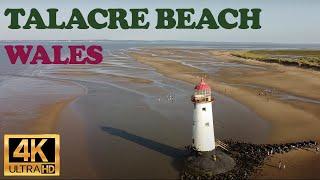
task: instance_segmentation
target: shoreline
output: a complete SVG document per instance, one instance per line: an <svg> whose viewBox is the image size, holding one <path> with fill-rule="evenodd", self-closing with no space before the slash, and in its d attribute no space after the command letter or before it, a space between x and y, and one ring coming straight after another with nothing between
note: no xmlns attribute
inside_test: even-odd
<svg viewBox="0 0 320 180"><path fill-rule="evenodd" d="M30 85L29 91L21 91L22 95L7 101L13 104L23 97L27 99L24 105L32 107L35 117L31 117L27 114L20 119L27 121L12 122L20 125L18 131L28 131L38 133L49 132L60 133L62 137L65 174L61 177L78 177L83 176L91 178L104 177L129 177L128 175L140 178L147 177L177 177L178 171L170 162L170 158L156 148L152 149L147 143L132 141L131 137L138 137L154 144L163 144L162 147L171 149L171 146L178 149L189 143L191 120L190 122L191 111L186 112L189 108L189 93L193 88L191 84L197 84L201 76L207 76L208 82L216 93L217 106L215 110L220 124L217 134L225 133L226 137L231 136L237 138L237 134L253 136L258 139L263 139L252 134L252 127L257 129L257 134L261 134L262 128L252 123L259 119L268 126L263 132L269 139L264 139L260 143L279 143L313 139L319 141L320 137L318 132L320 112L318 104L312 102L317 102L320 96L317 90L318 84L312 90L313 82L318 82L316 76L309 80L310 75L309 71L290 67L281 67L282 65L259 62L252 60L241 60L221 54L215 54L214 50L199 49L195 50L177 49L140 49L126 52L132 57L122 63L134 62L148 67L148 71L156 72L155 74L147 73L143 78L136 69L129 70L121 66L121 71L95 71L87 67L58 68L48 72L40 72L44 77L35 77L36 81L43 82L39 87L36 83ZM315 173L319 164L315 159L313 152L302 150L293 152L294 155L286 154L272 157L266 161L262 174L254 178L287 177L306 177L295 173L300 167L291 167L298 163L306 164L305 172ZM165 102L166 93L180 94L180 90L172 91L173 88L185 89L183 96L175 102ZM222 65L214 73L208 72L189 63L207 64L211 66ZM274 169L280 157L288 166L285 172ZM265 89L278 90L276 94L259 95ZM281 99L281 95L291 95L300 98L291 100ZM236 111L238 106L228 101L229 98L248 111ZM3 114L11 117L22 115L10 111ZM121 154L119 159L118 154L120 149L128 149L131 153ZM79 168L70 170L75 162L82 163ZM128 174L122 174L122 168L132 168ZM141 165L122 165L128 161L134 163L141 163ZM130 136L121 138L121 132L128 132ZM80 157L72 151L75 147L79 149ZM227 124L226 119L233 120L233 126ZM179 131L170 131L171 127L183 129ZM301 85L295 86L294 81L301 81ZM247 113L259 118L248 118ZM171 87L158 86L159 82ZM141 96L150 93L148 99ZM235 62L242 66L231 66ZM267 134L271 124L271 135ZM29 81L20 81L25 84L29 85ZM78 144L74 139L82 139ZM2 94L11 94L10 90ZM113 135L109 132L120 132ZM320 174L314 174L315 177L320 177ZM158 99L159 91L162 96ZM278 75L272 77L273 72ZM62 87L55 87L59 83ZM90 142L93 138L97 142ZM107 84L115 84L115 87ZM304 98L311 101L303 101Z"/></svg>
<svg viewBox="0 0 320 180"><path fill-rule="evenodd" d="M310 127L315 133L320 120L316 116L297 108L286 102L281 101L273 97L269 97L268 101L264 96L258 96L251 88L232 86L220 81L216 80L215 77L208 76L207 81L213 88L216 91L232 98L247 106L259 115L264 119L269 121L273 125L273 129L271 133L273 135L270 140L270 143L281 143L291 141L297 141L312 137L319 142L320 138L318 132L310 136ZM149 65L154 68L161 74L170 78L181 80L192 84L196 83L201 76L208 75L204 71L176 62L157 57L147 56L145 54L141 55L138 53L131 53L129 54L139 62ZM292 125L293 121L304 126L305 127L293 127L299 136L293 135L290 133L291 129L289 128L285 129L284 127ZM287 132L284 137L283 131ZM282 140L278 138L282 136ZM269 112L272 108L272 113ZM305 124L301 121L307 122ZM303 133L298 133L299 131ZM307 135L303 136L303 134ZM180 72L182 73L175 73Z"/></svg>
<svg viewBox="0 0 320 180"><path fill-rule="evenodd" d="M71 97L66 99L46 105L45 107L40 108L39 113L38 111L39 116L34 119L30 120L32 124L28 129L32 132L39 133L55 133L59 123L59 117L64 109L71 103L77 99L77 97ZM33 125L36 124L36 126Z"/></svg>
<svg viewBox="0 0 320 180"><path fill-rule="evenodd" d="M19 132L26 127L27 132L36 133L48 133L57 130L59 117L62 111L72 102L82 95L87 93L87 89L79 84L75 82L44 77L31 77L13 76L14 78L8 80L1 88L0 98L2 98L4 103L1 106L0 115L3 115L4 120L8 122L6 128L5 127L7 133L14 132ZM24 86L24 82L28 84L28 86ZM37 101L33 100L37 98Z"/></svg>
<svg viewBox="0 0 320 180"><path fill-rule="evenodd" d="M312 89L314 84L318 85L316 79L320 80L317 76L312 77L313 72L303 69L298 69L294 67L284 67L278 64L269 64L261 62L253 62L250 60L243 62L239 60L223 54L220 57L212 55L221 62L236 62L242 64L257 66L266 68L263 72L264 77L259 76L260 70L251 70L248 72L239 68L231 68L231 71L226 68L222 68L213 75L194 67L175 61L170 60L159 55L174 53L175 49L160 49L161 53L156 53L158 49L149 49L153 55L144 54L139 52L130 52L129 55L141 63L153 67L158 73L171 78L194 84L200 79L200 76L207 76L207 81L213 88L213 90L232 98L245 105L255 112L265 120L271 124L271 128L270 137L267 143L281 143L294 142L304 140L314 140L319 142L320 135L318 130L320 126L319 105L305 102L285 101L273 95L258 95L257 90L249 87L241 86L233 86L231 82L245 83L258 82L265 85L269 83L275 86L267 87L277 89L282 86L288 87L297 85L294 79L296 77L303 79L307 79L308 81L301 81L301 87L297 89L286 89L285 93L294 94L319 100L320 94ZM272 178L276 177L291 178L303 178L310 177L305 175L295 163L301 163L306 166L307 172L313 173L316 177L320 176L317 172L317 168L320 164L313 160L319 158L315 152L302 150L291 152L289 154L273 156L266 162L262 168L263 175L259 174L252 176L255 178ZM289 164L288 171L279 171L276 160L280 158ZM279 77L274 77L271 82L268 78L274 73L278 73ZM247 78L241 78L243 73ZM299 156L298 160L292 154ZM289 82L285 82L287 77ZM215 76L219 73L220 77ZM308 77L314 78L309 80ZM186 56L190 58L194 56ZM247 77L248 75L253 77Z"/></svg>
<svg viewBox="0 0 320 180"><path fill-rule="evenodd" d="M1 104L0 111L1 127L3 130L0 134L39 134L58 133L61 135L70 131L60 124L70 120L62 117L67 107L83 94L87 91L80 85L75 82L70 81L53 79L41 77L30 77L14 76L14 78L9 79L0 89L0 99L3 100ZM84 130L74 131L78 133L71 136L75 137L79 137L83 136ZM71 127L81 126L77 120L73 120ZM86 143L77 143L81 146L86 146ZM73 112L66 112L70 116ZM64 138L62 138L61 143L64 143ZM4 160L2 156L0 160Z"/></svg>

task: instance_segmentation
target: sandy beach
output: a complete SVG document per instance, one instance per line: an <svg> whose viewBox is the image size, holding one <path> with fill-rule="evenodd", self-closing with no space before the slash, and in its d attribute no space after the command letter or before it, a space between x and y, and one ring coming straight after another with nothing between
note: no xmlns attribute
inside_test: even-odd
<svg viewBox="0 0 320 180"><path fill-rule="evenodd" d="M216 137L220 139L232 139L260 144L290 142L310 139L320 141L319 129L320 125L320 80L319 72L315 71L243 59L232 56L228 50L217 50L202 48L140 48L118 49L108 52L103 63L95 66L80 65L76 66L41 67L32 71L33 76L10 76L0 83L0 96L1 102L0 115L2 134L9 133L59 133L62 138L62 178L96 178L177 179L182 166L181 161L184 151L184 146L191 144L192 128L192 106L190 99L195 84L199 82L200 77L205 77L214 91L214 116ZM299 178L320 177L317 170L319 155L314 152L301 150L282 155L277 155L268 159L262 171L253 178ZM287 164L286 170L279 170L277 166L279 159ZM169 100L167 96L173 96L174 100ZM76 147L78 153L73 153ZM77 163L77 168L72 167Z"/></svg>
<svg viewBox="0 0 320 180"><path fill-rule="evenodd" d="M320 89L320 72L307 70L275 64L270 64L232 57L227 51L216 51L208 50L208 57L216 58L220 63L228 63L230 62L248 66L244 67L239 66L235 67L221 67L214 73L190 66L191 63L183 60L176 61L169 57L173 54L181 56L183 54L186 59L195 62L203 58L198 56L206 50L191 50L187 52L179 49L150 49L147 53L134 52L130 54L138 61L149 65L153 67L160 73L166 76L188 82L193 84L197 82L200 76L204 76L213 88L216 91L239 101L247 106L259 115L265 120L271 123L271 131L267 143L271 143L292 142L300 140L312 139L319 141L320 139L319 129L320 125L320 108L319 103L320 95L318 89ZM301 163L308 166L308 173L299 170L299 166L291 166L286 173L282 173L279 177L286 178L303 178L318 177L317 169L320 164L311 159L317 158L318 154L307 152L294 152L299 154ZM263 178L278 177L277 172L278 169L275 170L266 165L263 171ZM295 164L296 156L288 155L274 157L274 159L285 159L289 163ZM289 96L298 97L294 99L280 99L283 94ZM275 160L271 160L270 163L276 166ZM309 158L302 158L308 156Z"/></svg>
<svg viewBox="0 0 320 180"><path fill-rule="evenodd" d="M305 105L306 102L283 101L277 96L279 93L292 95L316 100L317 101L320 97L319 91L316 90L320 88L319 78L320 73L311 71L277 65L272 65L255 62L245 62L242 64L248 64L261 67L266 69L260 69L232 67L220 68L215 74L209 74L194 67L191 67L175 61L169 61L165 58L150 56L144 54L132 53L132 56L139 61L153 67L159 72L169 77L195 84L198 80L200 76L205 76L215 91L231 97L243 103L259 114L265 119L275 124L272 129L272 135L270 142L276 143L286 141L301 140L307 138L319 140L319 135L317 131L319 123L319 106L317 103ZM238 60L238 63L243 63L240 60L227 56L227 61ZM272 90L271 94L263 90ZM194 58L191 52L188 57ZM297 134L290 133L294 130ZM222 62L224 59L218 56ZM304 109L304 105L310 107ZM157 50L152 51L155 54Z"/></svg>

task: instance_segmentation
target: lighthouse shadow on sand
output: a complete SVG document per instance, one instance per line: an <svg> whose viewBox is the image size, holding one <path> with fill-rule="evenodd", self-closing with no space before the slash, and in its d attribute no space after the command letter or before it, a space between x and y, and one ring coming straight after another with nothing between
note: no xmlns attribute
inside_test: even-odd
<svg viewBox="0 0 320 180"><path fill-rule="evenodd" d="M120 137L126 140L130 141L147 148L173 158L173 160L172 164L176 169L180 171L183 167L183 160L185 156L186 158L187 152L188 151L183 150L164 144L161 143L156 141L132 134L120 129L109 127L104 126L100 128L103 129L101 130L111 135Z"/></svg>

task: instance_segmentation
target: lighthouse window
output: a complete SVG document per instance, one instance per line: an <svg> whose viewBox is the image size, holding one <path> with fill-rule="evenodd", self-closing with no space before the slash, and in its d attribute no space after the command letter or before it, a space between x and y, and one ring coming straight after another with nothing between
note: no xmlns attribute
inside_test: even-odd
<svg viewBox="0 0 320 180"><path fill-rule="evenodd" d="M206 108L202 108L203 111L206 111Z"/></svg>
<svg viewBox="0 0 320 180"><path fill-rule="evenodd" d="M208 122L204 124L206 125L204 126L209 126L209 122Z"/></svg>

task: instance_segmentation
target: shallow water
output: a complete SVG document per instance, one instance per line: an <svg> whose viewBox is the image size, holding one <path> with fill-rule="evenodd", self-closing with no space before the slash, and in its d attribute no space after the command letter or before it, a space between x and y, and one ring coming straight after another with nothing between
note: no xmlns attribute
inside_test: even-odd
<svg viewBox="0 0 320 180"><path fill-rule="evenodd" d="M36 93L26 103L32 104L41 102L41 97L45 96L56 100L58 95L67 95L79 90L79 86L74 89L51 84L55 80L78 83L87 90L86 94L80 97L68 107L68 112L63 115L61 125L66 123L70 114L74 113L80 119L72 120L84 124L83 134L85 138L82 142L88 149L89 162L80 167L93 169L86 177L113 178L178 178L181 162L179 158L183 153L183 147L191 144L192 128L192 115L193 107L190 99L194 85L189 84L168 78L156 72L150 67L136 61L127 55L127 51L139 51L139 47L146 47L171 46L183 48L207 48L230 49L284 47L284 45L230 44L187 43L151 42L99 41L92 43L100 44L106 49L105 60L102 65L88 66L47 66L9 65L3 51L0 55L0 97L12 95L12 91L6 91L6 82L19 89L22 97L33 92ZM268 137L269 124L245 106L234 100L214 92L215 101L213 110L216 136L221 139L230 138L258 143L265 143ZM168 58L204 70L209 73L215 73L218 68L228 66L241 66L233 63L221 63L212 58L206 58L207 53L198 54L200 59L195 62L182 55L171 54ZM143 83L132 80L121 80L114 78L99 76L73 76L54 74L62 70L67 71L94 72L101 74L121 76L151 80L151 83ZM8 120L3 115L0 119L1 129L5 127L9 130L18 121L9 117L11 126L7 124ZM22 105L21 100L6 99L16 110ZM68 143L67 148L73 148L72 144L79 142L62 137ZM68 169L73 167L65 167L65 177L77 177L77 174L67 173ZM77 156L68 157L67 165L76 160ZM34 110L28 110L31 116L37 115ZM80 42L58 42L66 45ZM71 154L69 149L61 152L63 154ZM183 50L183 54L193 52L190 50ZM59 126L59 131L65 132L64 128ZM24 129L20 128L17 132L24 133ZM48 46L56 42L45 42ZM174 100L168 100L168 96L172 96ZM296 48L300 46L292 46L286 48ZM253 65L246 68L257 68ZM92 44L89 41L83 44ZM39 81L38 77L45 78ZM146 49L144 53L150 53ZM1 104L5 101L1 99ZM22 115L27 115L24 111Z"/></svg>
<svg viewBox="0 0 320 180"><path fill-rule="evenodd" d="M71 107L82 117L87 124L89 144L89 152L92 158L91 166L94 166L99 177L114 178L178 178L181 167L181 159L179 159L183 153L184 146L191 144L192 130L192 120L193 106L190 99L194 86L186 83L168 78L156 72L151 68L136 61L117 51L112 51L112 61L105 60L111 66L103 67L87 67L85 71L116 75L151 80L151 83L139 83L132 81L122 82L111 78L95 77L86 78L85 76L77 77L62 77L77 81L88 88L88 94L79 98ZM214 93L216 100L214 106L215 132L218 138L228 138L259 143L263 143L267 141L269 125L246 107L230 98ZM42 70L42 75L55 76ZM168 96L172 96L174 100L168 100ZM257 128L249 128L253 126Z"/></svg>

